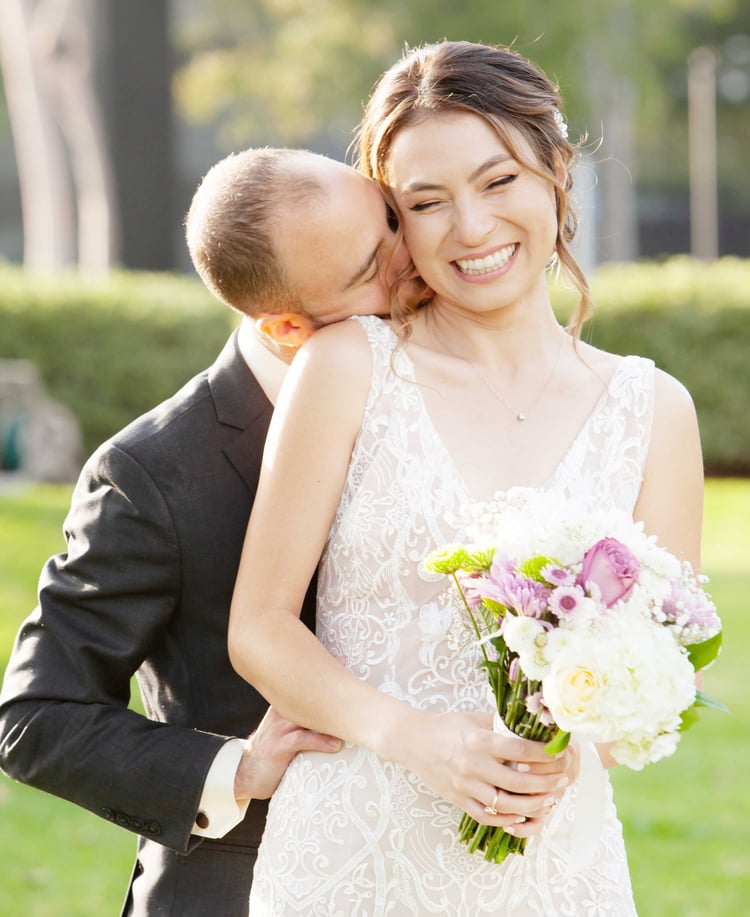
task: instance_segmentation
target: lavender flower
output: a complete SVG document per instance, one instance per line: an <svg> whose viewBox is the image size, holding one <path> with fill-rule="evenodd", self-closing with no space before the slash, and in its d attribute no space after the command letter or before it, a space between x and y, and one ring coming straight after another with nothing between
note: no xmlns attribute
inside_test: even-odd
<svg viewBox="0 0 750 917"><path fill-rule="evenodd" d="M677 580L672 582L670 594L661 607L664 623L674 626L680 634L680 639L683 644L690 644L710 638L721 631L721 623L714 604L707 594L701 589L696 587L691 580Z"/></svg>
<svg viewBox="0 0 750 917"><path fill-rule="evenodd" d="M482 579L475 587L482 596L507 607L514 609L519 615L536 618L542 618L546 608L547 597L549 593L548 587L506 568L498 567L494 564L490 574Z"/></svg>
<svg viewBox="0 0 750 917"><path fill-rule="evenodd" d="M525 702L526 708L531 715L538 718L539 721L546 726L554 726L555 722L549 710L544 703L542 691L537 691L528 695Z"/></svg>

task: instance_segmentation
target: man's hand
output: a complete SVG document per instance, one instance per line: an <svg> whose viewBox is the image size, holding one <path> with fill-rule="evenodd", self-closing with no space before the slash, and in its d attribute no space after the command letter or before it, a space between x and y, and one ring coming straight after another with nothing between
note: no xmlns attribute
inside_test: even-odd
<svg viewBox="0 0 750 917"><path fill-rule="evenodd" d="M342 740L299 727L283 717L270 707L256 731L247 738L241 760L235 778L234 793L239 806L250 799L265 799L270 797L276 789L293 757L301 751L337 752L342 746Z"/></svg>

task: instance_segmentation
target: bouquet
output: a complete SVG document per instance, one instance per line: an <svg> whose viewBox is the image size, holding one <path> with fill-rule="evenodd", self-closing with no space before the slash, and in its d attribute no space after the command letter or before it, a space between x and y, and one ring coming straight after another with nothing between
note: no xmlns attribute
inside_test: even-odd
<svg viewBox="0 0 750 917"><path fill-rule="evenodd" d="M455 587L455 599L476 634L499 718L506 728L521 737L544 742L550 754L564 750L571 736L584 741L610 743L614 760L637 770L674 752L682 731L694 721L696 706L725 707L695 688L695 673L717 658L721 641L721 622L703 585L707 580L656 543L627 513L612 509L594 511L560 495L515 487L492 502L470 508L463 519L471 543L444 546L424 560L427 571L451 576ZM458 831L471 852L482 851L487 861L502 862L509 853L524 853L526 839L513 837L500 828L482 826L465 814Z"/></svg>

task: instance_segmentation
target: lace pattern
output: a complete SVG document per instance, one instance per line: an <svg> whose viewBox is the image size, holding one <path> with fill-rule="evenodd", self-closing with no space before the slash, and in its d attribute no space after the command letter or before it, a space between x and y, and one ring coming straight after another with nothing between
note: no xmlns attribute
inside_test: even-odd
<svg viewBox="0 0 750 917"><path fill-rule="evenodd" d="M338 755L297 755L271 802L267 826L254 875L251 905L253 917L298 913L328 917L447 914L454 915L626 915L635 914L620 824L608 789L605 822L592 865L572 876L567 869L576 795L586 787L571 786L541 837L530 840L524 857L513 856L499 867L467 852L455 833L461 812L431 792L413 774L367 750L348 745ZM379 318L359 318L373 350L373 374L362 426L353 453L345 487L319 570L318 636L331 653L342 658L353 673L388 694L425 711L487 710L486 678L478 666L478 652L465 626L456 621L445 597L445 579L422 572L420 562L434 546L460 538L462 532L447 520L470 501L469 493L428 416L407 354L401 349L389 365L396 337ZM622 358L606 391L545 488L632 511L640 487L650 431L653 402L653 364L639 357Z"/></svg>

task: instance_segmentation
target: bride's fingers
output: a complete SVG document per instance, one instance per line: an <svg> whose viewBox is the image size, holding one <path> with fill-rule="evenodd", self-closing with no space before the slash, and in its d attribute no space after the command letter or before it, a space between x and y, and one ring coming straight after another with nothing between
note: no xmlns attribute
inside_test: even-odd
<svg viewBox="0 0 750 917"><path fill-rule="evenodd" d="M473 800L468 800L464 810L476 821L480 824L495 827L501 827L506 830L513 829L527 821L526 817L518 814L502 812L495 808L495 814L492 813L492 806L484 804L481 801Z"/></svg>
<svg viewBox="0 0 750 917"><path fill-rule="evenodd" d="M503 829L508 833L516 837L531 837L540 834L544 829L546 822L546 818L532 819L527 819L522 822L519 822Z"/></svg>
<svg viewBox="0 0 750 917"><path fill-rule="evenodd" d="M504 765L512 770L516 770L521 773L529 773L539 775L546 775L560 772L560 764L556 761L551 759L547 762L519 763L505 760Z"/></svg>
<svg viewBox="0 0 750 917"><path fill-rule="evenodd" d="M521 773L527 773L541 776L560 773L566 774L572 783L578 774L579 749L572 741L567 749L557 757L549 756L547 760L531 762L517 762L509 760L504 761L505 766Z"/></svg>
<svg viewBox="0 0 750 917"><path fill-rule="evenodd" d="M528 821L544 821L558 803L559 795L547 794L530 796L507 793L500 788L483 785L476 788L475 795L466 802L464 809L481 824L510 826Z"/></svg>

